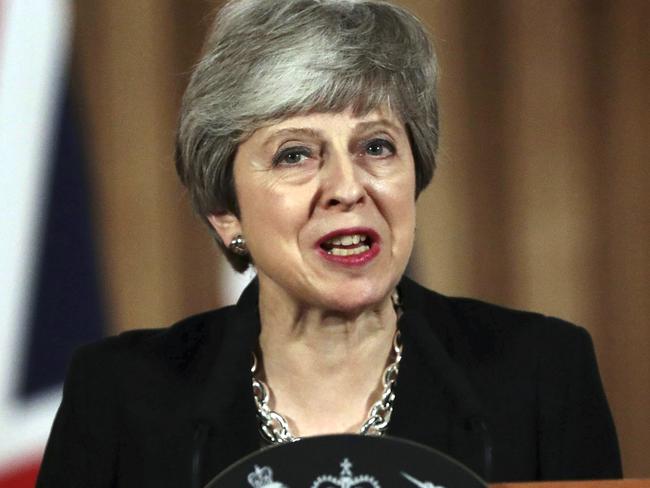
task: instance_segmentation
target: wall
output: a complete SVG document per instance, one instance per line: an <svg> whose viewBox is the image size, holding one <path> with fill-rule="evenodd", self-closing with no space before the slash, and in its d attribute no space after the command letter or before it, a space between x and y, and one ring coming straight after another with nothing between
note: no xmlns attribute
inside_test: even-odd
<svg viewBox="0 0 650 488"><path fill-rule="evenodd" d="M649 37L650 2L641 1L513 0L403 0L431 26L441 61L442 144L439 170L431 187L420 197L417 240L412 270L419 281L444 293L474 296L513 307L542 311L586 326L593 336L607 393L617 422L627 476L650 476L646 448L650 443L650 296L647 285L650 272L650 178L648 166L650 42ZM104 272L114 330L165 325L184 316L220 304L216 275L223 264L201 224L193 216L173 169L173 139L179 100L192 63L196 60L214 3L197 0L97 0L77 3L75 70L93 165L96 220L101 239Z"/></svg>

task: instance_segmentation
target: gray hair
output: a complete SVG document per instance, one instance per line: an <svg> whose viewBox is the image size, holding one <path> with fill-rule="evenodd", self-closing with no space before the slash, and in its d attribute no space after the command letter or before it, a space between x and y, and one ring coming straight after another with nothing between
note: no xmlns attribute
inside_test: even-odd
<svg viewBox="0 0 650 488"><path fill-rule="evenodd" d="M381 0L231 0L219 11L205 45L202 57L194 70L183 99L176 148L176 168L181 180L188 190L195 210L206 222L210 214L230 212L239 217L232 165L238 145L260 127L291 116L313 112L339 112L351 107L356 115L361 115L386 106L402 120L409 134L415 162L416 196L428 185L433 175L438 141L438 113L436 95L437 64L431 42L424 27L414 15L402 8ZM232 253L214 233L235 270L244 271L250 263L249 259Z"/></svg>

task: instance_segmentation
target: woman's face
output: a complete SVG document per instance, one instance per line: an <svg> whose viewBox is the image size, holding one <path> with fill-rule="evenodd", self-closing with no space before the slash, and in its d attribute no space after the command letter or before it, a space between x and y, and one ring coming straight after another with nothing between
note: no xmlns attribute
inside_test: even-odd
<svg viewBox="0 0 650 488"><path fill-rule="evenodd" d="M210 220L226 244L239 233L244 235L259 277L261 293L279 300L284 298L296 302L298 306L309 306L345 312L357 312L386 300L401 277L412 249L415 223L415 178L413 157L407 134L402 122L388 111L377 111L358 117L349 110L341 113L320 113L292 117L257 130L239 146L234 162L234 177L240 212L239 220L232 215L212 216Z"/></svg>

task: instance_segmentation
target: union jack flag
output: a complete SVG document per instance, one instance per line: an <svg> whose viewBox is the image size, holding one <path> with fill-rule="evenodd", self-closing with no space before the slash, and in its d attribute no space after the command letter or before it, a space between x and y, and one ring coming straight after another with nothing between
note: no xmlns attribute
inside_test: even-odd
<svg viewBox="0 0 650 488"><path fill-rule="evenodd" d="M0 282L0 488L33 487L47 437L60 400L62 382L72 350L80 344L101 337L103 330L103 310L94 250L93 223L80 127L74 109L74 95L69 88L68 67L72 20L71 0L0 0L0 193L1 197Z"/></svg>

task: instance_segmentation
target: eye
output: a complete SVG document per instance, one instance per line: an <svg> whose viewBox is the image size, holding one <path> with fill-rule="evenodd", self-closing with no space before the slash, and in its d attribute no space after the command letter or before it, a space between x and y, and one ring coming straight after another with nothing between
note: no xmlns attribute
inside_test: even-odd
<svg viewBox="0 0 650 488"><path fill-rule="evenodd" d="M280 151L274 156L273 161L273 166L282 165L296 165L303 162L306 159L310 157L311 153L309 149L305 147L290 147Z"/></svg>
<svg viewBox="0 0 650 488"><path fill-rule="evenodd" d="M385 139L381 139L377 138L369 141L364 145L364 152L369 155L375 157L386 157L391 155L395 153L395 149L393 144Z"/></svg>

